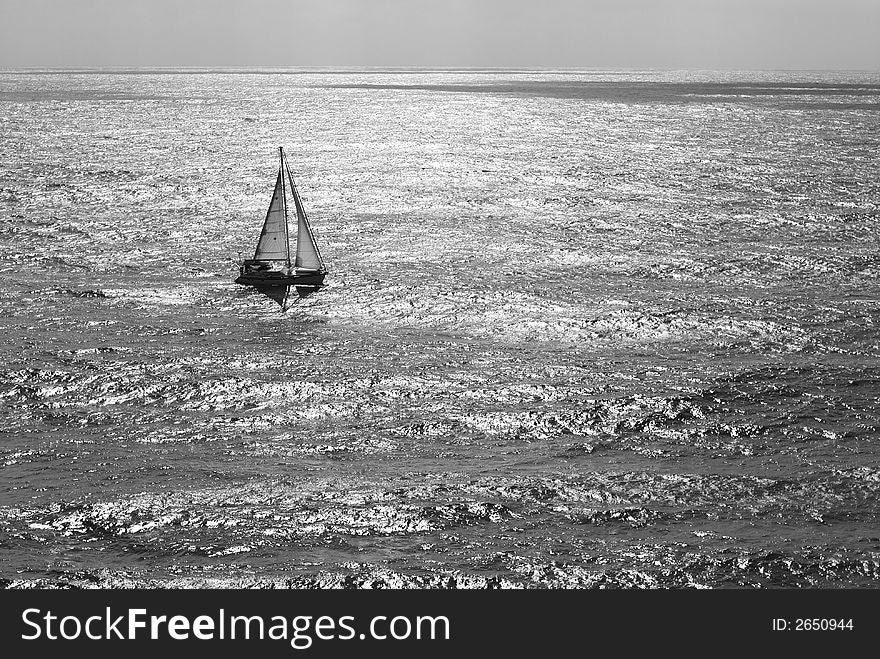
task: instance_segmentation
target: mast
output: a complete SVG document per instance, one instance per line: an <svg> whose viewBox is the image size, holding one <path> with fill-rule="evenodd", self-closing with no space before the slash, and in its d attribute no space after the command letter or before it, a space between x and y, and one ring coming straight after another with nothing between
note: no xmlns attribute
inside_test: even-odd
<svg viewBox="0 0 880 659"><path fill-rule="evenodd" d="M280 157L281 159L282 199L282 203L284 215L285 230L286 250L287 257L286 262L288 268L291 267L289 238L289 227L287 207L283 171L285 161L283 151L283 147L279 146Z"/></svg>
<svg viewBox="0 0 880 659"><path fill-rule="evenodd" d="M311 245L317 255L322 271L326 270L323 258L314 236L311 226L294 181L290 172L289 165L282 153L282 161L287 174L288 179L291 190L294 197L294 201L298 215L301 214L310 239Z"/></svg>

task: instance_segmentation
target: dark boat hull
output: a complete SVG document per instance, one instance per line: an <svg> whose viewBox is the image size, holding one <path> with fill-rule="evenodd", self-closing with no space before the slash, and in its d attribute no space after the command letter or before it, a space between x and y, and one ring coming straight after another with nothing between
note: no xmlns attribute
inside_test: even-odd
<svg viewBox="0 0 880 659"><path fill-rule="evenodd" d="M287 286L304 287L319 287L323 285L325 273L315 273L288 275L278 272L261 272L259 273L246 273L239 276L234 282L238 284L259 287L283 287Z"/></svg>

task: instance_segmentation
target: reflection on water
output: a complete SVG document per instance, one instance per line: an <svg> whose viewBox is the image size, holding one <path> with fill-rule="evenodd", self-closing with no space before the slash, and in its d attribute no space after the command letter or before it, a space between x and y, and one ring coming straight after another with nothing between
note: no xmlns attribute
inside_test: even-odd
<svg viewBox="0 0 880 659"><path fill-rule="evenodd" d="M255 289L262 294L267 296L276 302L284 308L286 304L289 292L289 286L254 286Z"/></svg>

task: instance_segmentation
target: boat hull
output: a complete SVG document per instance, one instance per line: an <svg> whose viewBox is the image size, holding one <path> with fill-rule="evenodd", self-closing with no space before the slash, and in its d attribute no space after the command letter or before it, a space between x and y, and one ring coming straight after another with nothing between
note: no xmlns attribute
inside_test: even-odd
<svg viewBox="0 0 880 659"><path fill-rule="evenodd" d="M326 273L315 273L288 275L278 272L262 272L260 273L249 273L241 274L234 282L238 284L259 287L283 287L287 286L304 287L322 287Z"/></svg>

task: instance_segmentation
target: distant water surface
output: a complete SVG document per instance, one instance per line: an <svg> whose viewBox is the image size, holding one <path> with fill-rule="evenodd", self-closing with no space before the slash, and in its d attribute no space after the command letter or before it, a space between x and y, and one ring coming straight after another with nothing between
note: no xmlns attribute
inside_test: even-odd
<svg viewBox="0 0 880 659"><path fill-rule="evenodd" d="M424 587L876 587L880 582L880 288L880 73L516 71L260 71L0 72L0 585ZM282 311L273 301L234 283L237 255L250 256L272 191L279 145L284 145L331 274L326 288Z"/></svg>

